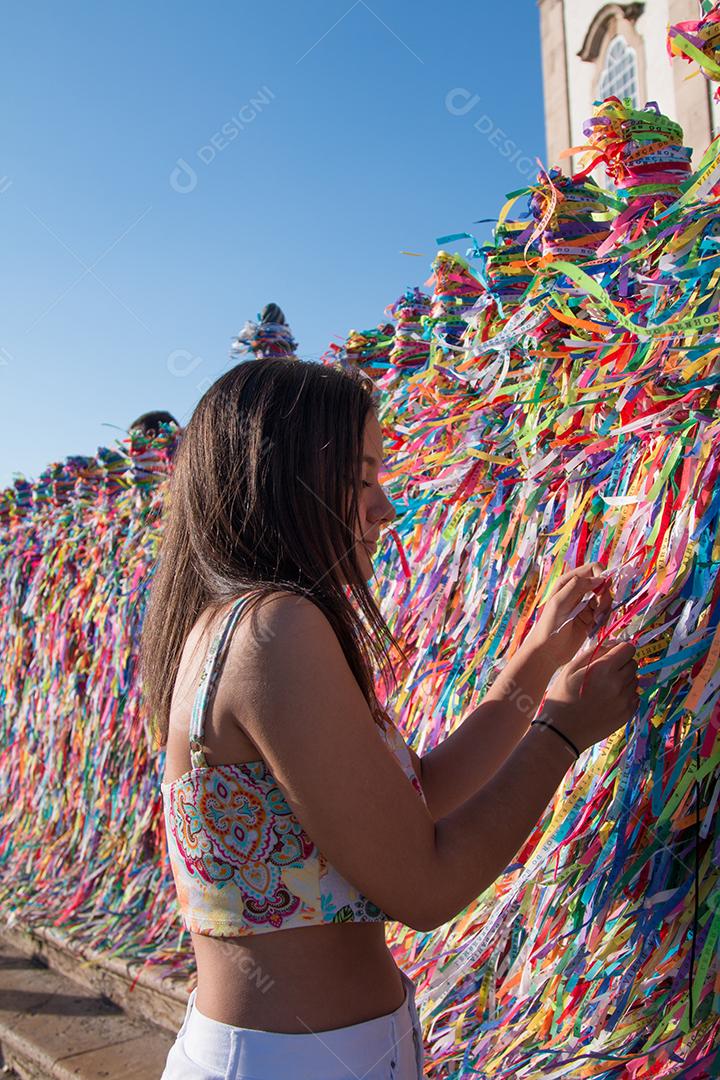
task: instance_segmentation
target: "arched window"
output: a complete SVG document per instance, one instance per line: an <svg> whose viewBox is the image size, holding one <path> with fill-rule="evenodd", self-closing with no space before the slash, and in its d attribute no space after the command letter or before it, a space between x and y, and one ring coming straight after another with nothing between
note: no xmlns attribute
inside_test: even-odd
<svg viewBox="0 0 720 1080"><path fill-rule="evenodd" d="M604 67L598 84L597 99L602 100L610 96L615 96L621 99L630 98L633 107L638 108L638 71L637 56L635 50L628 45L624 37L616 35L610 43L606 54Z"/></svg>

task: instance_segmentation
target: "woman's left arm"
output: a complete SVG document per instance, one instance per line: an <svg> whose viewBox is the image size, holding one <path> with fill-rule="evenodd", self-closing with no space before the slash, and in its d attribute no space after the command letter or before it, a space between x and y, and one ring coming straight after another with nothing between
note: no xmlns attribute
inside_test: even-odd
<svg viewBox="0 0 720 1080"><path fill-rule="evenodd" d="M471 797L495 774L525 735L555 671L572 658L593 630L605 619L612 599L605 578L597 576L600 567L594 562L564 574L558 581L539 618L515 653L497 677L479 705L468 714L451 734L421 758L412 750L411 756L432 817L438 821ZM590 591L602 591L600 597L593 598L582 611L569 618L584 596Z"/></svg>

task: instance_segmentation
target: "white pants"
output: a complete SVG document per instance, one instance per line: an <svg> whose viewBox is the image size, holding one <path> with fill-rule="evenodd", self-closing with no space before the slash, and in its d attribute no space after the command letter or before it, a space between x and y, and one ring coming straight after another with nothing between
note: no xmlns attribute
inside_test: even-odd
<svg viewBox="0 0 720 1080"><path fill-rule="evenodd" d="M414 983L401 971L406 991L404 1003L392 1013L350 1026L317 1032L291 1034L243 1028L225 1024L206 1017L195 1008L195 989L190 994L184 1020L169 1054L161 1080L311 1080L422 1080L424 1060L421 1029L416 1008Z"/></svg>

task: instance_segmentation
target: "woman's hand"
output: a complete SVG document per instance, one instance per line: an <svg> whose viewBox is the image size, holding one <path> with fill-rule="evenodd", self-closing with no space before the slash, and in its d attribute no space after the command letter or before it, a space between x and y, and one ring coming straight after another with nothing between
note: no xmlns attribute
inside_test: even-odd
<svg viewBox="0 0 720 1080"><path fill-rule="evenodd" d="M611 606L612 594L609 575L604 574L599 562L585 564L561 575L535 623L522 644L541 649L552 657L558 668L572 659L588 638L604 621ZM585 604L581 603L591 591L593 595Z"/></svg>

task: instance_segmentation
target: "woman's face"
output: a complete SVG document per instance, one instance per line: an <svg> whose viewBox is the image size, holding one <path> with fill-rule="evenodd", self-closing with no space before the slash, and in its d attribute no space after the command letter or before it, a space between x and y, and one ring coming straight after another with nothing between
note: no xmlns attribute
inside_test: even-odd
<svg viewBox="0 0 720 1080"><path fill-rule="evenodd" d="M395 519L396 513L380 482L380 476L383 470L383 444L382 431L375 413L371 410L365 423L363 452L361 464L361 485L358 494L358 507L359 521L356 525L356 543L359 564L367 581L373 577L373 556L382 527Z"/></svg>

